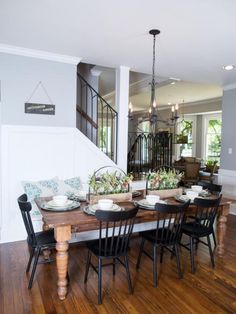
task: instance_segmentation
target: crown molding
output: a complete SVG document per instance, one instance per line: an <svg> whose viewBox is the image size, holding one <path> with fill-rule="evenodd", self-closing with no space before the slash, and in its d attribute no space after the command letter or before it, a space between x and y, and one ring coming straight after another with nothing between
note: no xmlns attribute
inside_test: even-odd
<svg viewBox="0 0 236 314"><path fill-rule="evenodd" d="M47 60L64 63L76 65L81 61L81 58L77 57L54 53L45 51L37 50L21 47L3 44L0 43L0 52L5 53L35 58Z"/></svg>
<svg viewBox="0 0 236 314"><path fill-rule="evenodd" d="M223 86L223 91L228 91L229 90L236 89L236 83L232 83L234 84L230 84Z"/></svg>

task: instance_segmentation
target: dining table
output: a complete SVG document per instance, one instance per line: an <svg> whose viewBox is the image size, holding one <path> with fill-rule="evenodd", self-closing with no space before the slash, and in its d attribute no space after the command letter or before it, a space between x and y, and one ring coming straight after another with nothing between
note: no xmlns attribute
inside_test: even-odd
<svg viewBox="0 0 236 314"><path fill-rule="evenodd" d="M99 223L94 215L89 215L84 212L84 208L88 205L86 202L81 202L79 207L71 211L64 211L60 212L44 210L42 205L51 200L52 200L52 197L42 197L35 200L37 205L41 212L43 222L44 230L50 229L54 229L54 235L56 242L56 264L58 277L57 284L57 292L60 300L64 300L66 297L68 289L68 281L67 277L68 265L68 256L69 242L72 236L72 232L80 232L96 230L99 228ZM220 256L223 256L224 252L224 241L226 230L227 216L228 216L231 203L236 202L236 200L226 197L222 197L216 221L217 241L216 253ZM154 210L139 208L136 218L135 223L136 224L153 221L157 218ZM118 204L126 209L132 208L135 204L133 200L129 202L124 202ZM186 214L191 214L194 210L194 205L190 205ZM173 198L169 198L164 201L166 201L173 204L178 202ZM142 196L135 199L137 202Z"/></svg>

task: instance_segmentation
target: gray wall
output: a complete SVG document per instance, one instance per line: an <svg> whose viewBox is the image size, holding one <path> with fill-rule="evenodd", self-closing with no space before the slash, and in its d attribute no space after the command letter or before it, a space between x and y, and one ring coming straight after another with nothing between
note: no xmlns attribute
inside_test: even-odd
<svg viewBox="0 0 236 314"><path fill-rule="evenodd" d="M201 115L197 115L196 118L196 154L195 154L197 158L202 158L203 151L202 144L202 140L203 120L203 116Z"/></svg>
<svg viewBox="0 0 236 314"><path fill-rule="evenodd" d="M222 138L221 161L221 168L229 170L236 170L236 131L235 133L236 127L236 89L232 90L224 91L223 95L222 112ZM232 148L232 154L228 153L229 148Z"/></svg>
<svg viewBox="0 0 236 314"><path fill-rule="evenodd" d="M76 127L76 66L74 65L40 59L0 53L0 71L2 106L2 124L29 125L55 126ZM50 115L24 114L24 104L29 98L39 81L41 80L55 107L56 115ZM46 104L50 102L40 86L30 101L42 103Z"/></svg>

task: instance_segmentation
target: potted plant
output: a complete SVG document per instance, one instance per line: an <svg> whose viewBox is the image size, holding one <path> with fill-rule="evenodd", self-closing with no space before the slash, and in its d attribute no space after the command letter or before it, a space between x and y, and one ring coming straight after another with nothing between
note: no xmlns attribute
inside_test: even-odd
<svg viewBox="0 0 236 314"><path fill-rule="evenodd" d="M184 119L181 121L181 125L183 125L183 128L180 134L176 134L176 143L179 144L188 144L188 135L192 134L192 121L189 121Z"/></svg>
<svg viewBox="0 0 236 314"><path fill-rule="evenodd" d="M146 186L146 193L149 194L154 194L158 195L162 198L166 198L175 196L181 194L182 194L182 188L179 187L179 183L182 179L183 173L180 173L174 169L170 170L161 169L156 172L153 172L149 174L147 179Z"/></svg>
<svg viewBox="0 0 236 314"><path fill-rule="evenodd" d="M114 171L110 172L107 171L102 173L95 172L92 176L89 177L89 199L91 204L95 203L102 198L113 199L113 201L128 201L132 200L132 194L129 190L129 185L133 178L132 175L127 175L118 171Z"/></svg>
<svg viewBox="0 0 236 314"><path fill-rule="evenodd" d="M208 172L212 173L212 174L216 172L218 169L218 165L217 167L218 161L216 160L208 159L210 160L207 160L205 164L206 168L205 171Z"/></svg>

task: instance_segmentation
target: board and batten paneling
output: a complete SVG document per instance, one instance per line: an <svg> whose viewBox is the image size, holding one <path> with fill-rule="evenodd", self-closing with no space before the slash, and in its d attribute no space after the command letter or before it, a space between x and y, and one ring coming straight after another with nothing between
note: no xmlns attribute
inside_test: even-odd
<svg viewBox="0 0 236 314"><path fill-rule="evenodd" d="M116 165L78 130L74 128L52 127L15 126L5 125L1 129L2 135L2 141L1 145L2 157L2 169L1 173L2 187L2 225L0 242L10 242L25 239L26 236L20 212L17 203L17 197L24 192L21 185L21 181L29 180L34 181L52 178L55 176L64 179L76 176L80 176L82 182L87 183L88 175L93 173L93 171L104 165Z"/></svg>

